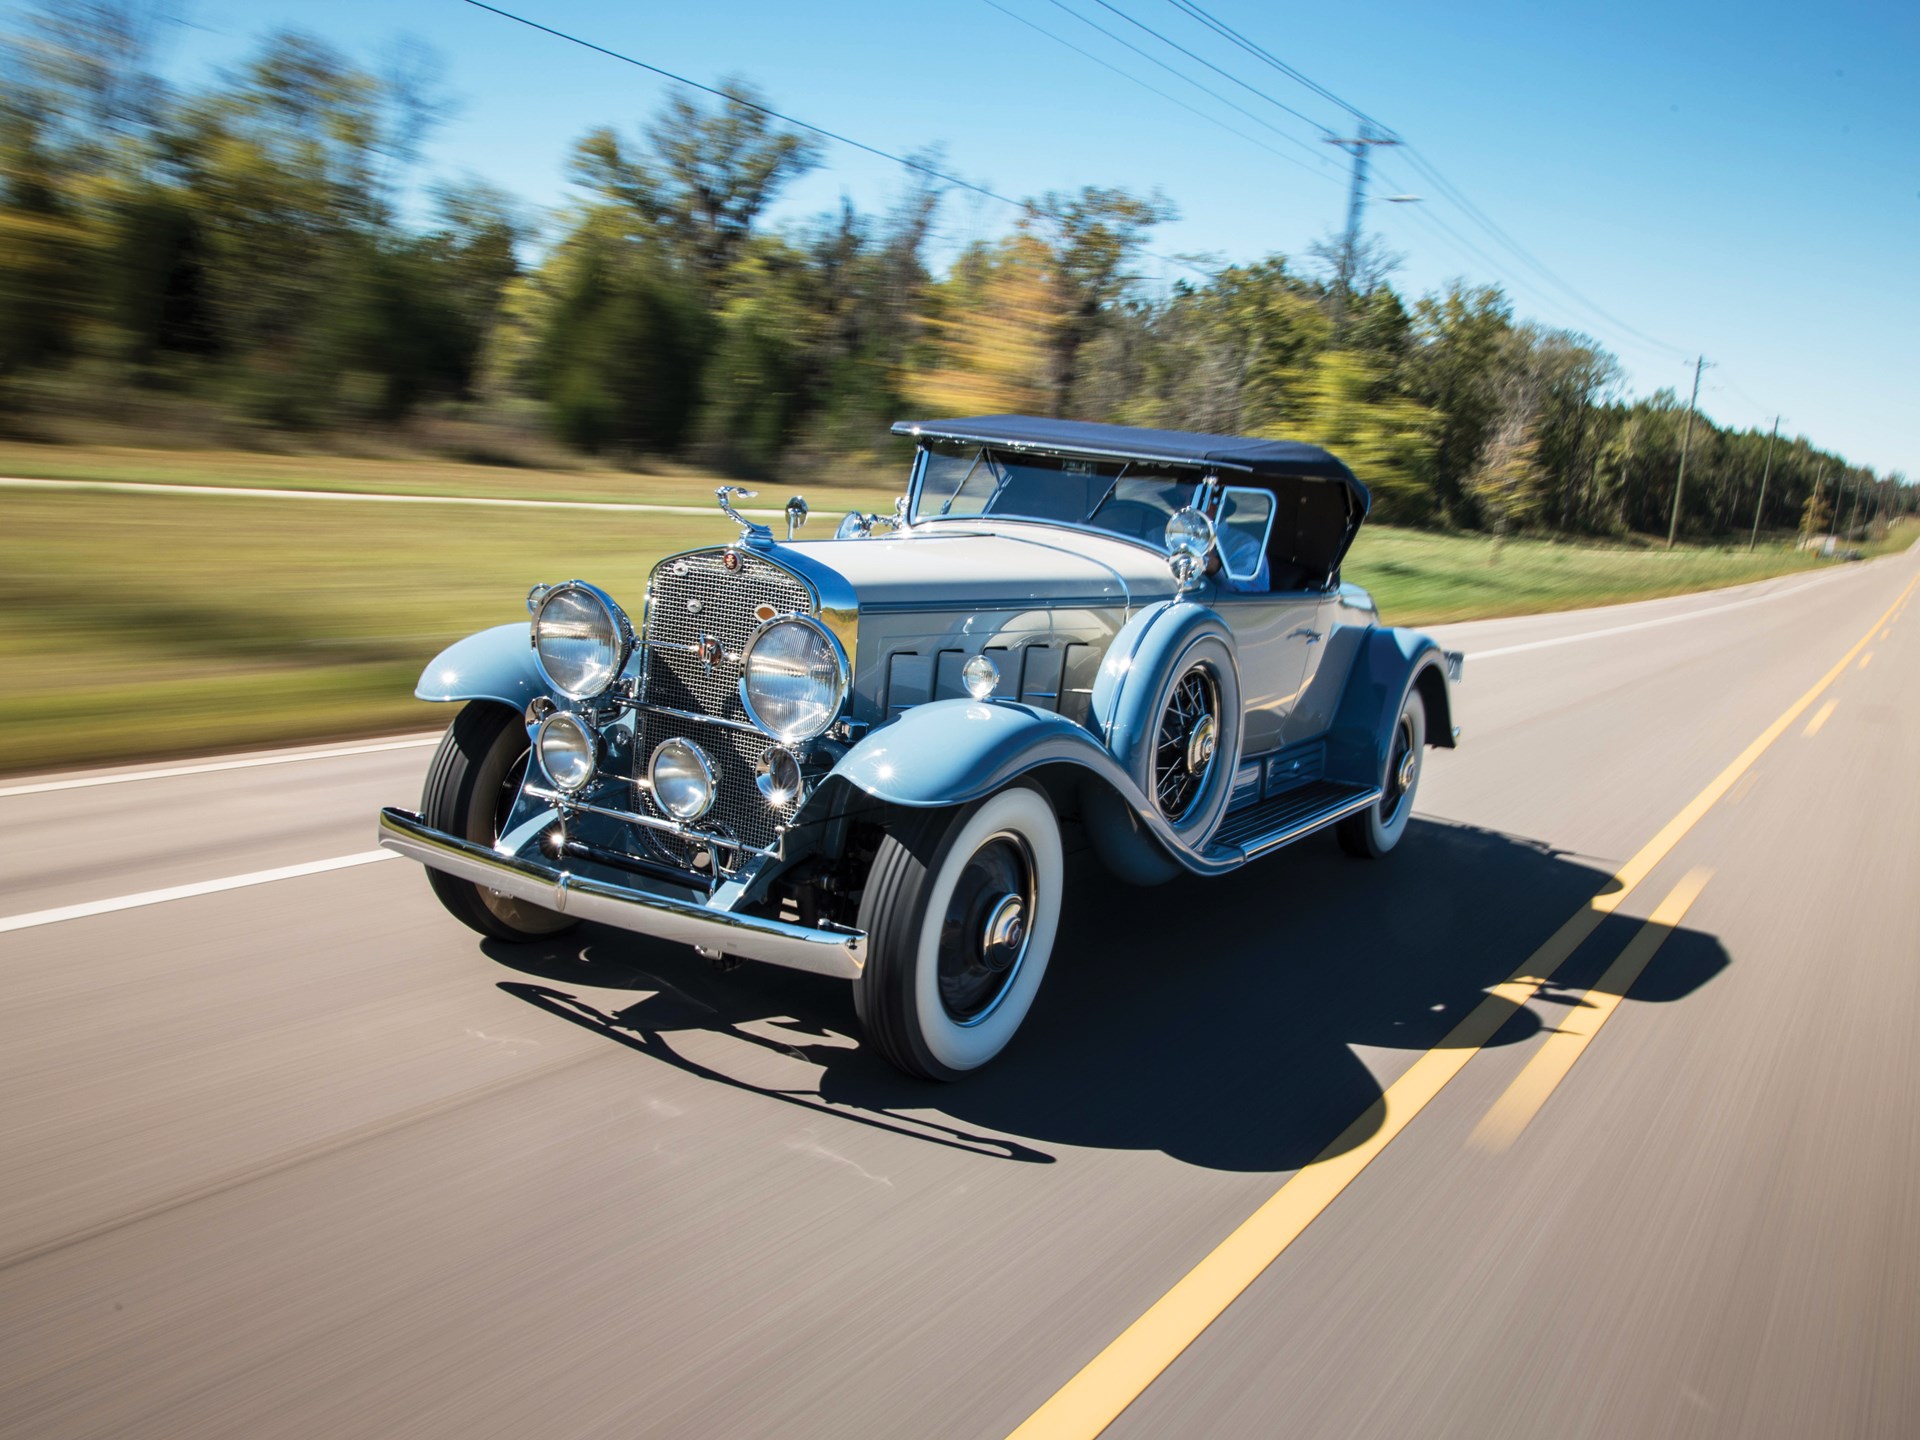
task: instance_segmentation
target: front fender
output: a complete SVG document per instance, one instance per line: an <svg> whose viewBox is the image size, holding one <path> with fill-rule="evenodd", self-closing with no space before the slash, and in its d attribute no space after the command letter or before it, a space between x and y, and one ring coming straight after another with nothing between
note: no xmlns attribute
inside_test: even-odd
<svg viewBox="0 0 1920 1440"><path fill-rule="evenodd" d="M970 803L1040 771L1064 772L1087 809L1089 837L1110 869L1137 884L1158 883L1184 870L1211 875L1234 867L1238 857L1213 857L1189 847L1173 831L1099 740L1082 726L1053 712L1013 702L953 699L920 704L864 738L843 757L828 776L885 803L918 809Z"/></svg>
<svg viewBox="0 0 1920 1440"><path fill-rule="evenodd" d="M917 705L861 740L838 762L831 775L886 803L918 808L966 804L994 792L1041 765L1064 762L1097 771L1120 773L1108 753L1084 727L1054 712L1014 702L949 699Z"/></svg>
<svg viewBox="0 0 1920 1440"><path fill-rule="evenodd" d="M1406 629L1381 627L1370 630L1354 659L1328 738L1328 776L1366 786L1379 784L1386 766L1393 729L1409 692L1418 686L1428 708L1428 745L1451 748L1455 744L1445 651L1429 636Z"/></svg>
<svg viewBox="0 0 1920 1440"><path fill-rule="evenodd" d="M531 645L528 622L493 627L462 639L440 653L424 670L414 692L417 698L429 701L495 700L521 711L537 695L545 694L548 688Z"/></svg>

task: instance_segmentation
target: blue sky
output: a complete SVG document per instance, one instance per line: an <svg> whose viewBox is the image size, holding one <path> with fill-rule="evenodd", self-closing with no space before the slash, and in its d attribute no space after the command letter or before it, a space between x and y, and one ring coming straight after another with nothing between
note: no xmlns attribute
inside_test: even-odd
<svg viewBox="0 0 1920 1440"><path fill-rule="evenodd" d="M1506 284L1521 315L1592 333L1621 358L1634 391L1687 387L1695 352L1709 358L1701 405L1724 424L1783 424L1862 463L1920 476L1920 278L1920 4L1614 3L1329 6L1202 0L1208 10L1401 135L1531 258L1579 293L1577 301L1504 248L1400 153L1383 154L1375 195L1420 194L1421 203L1370 205L1368 224L1407 259L1395 283L1416 293L1459 275ZM979 0L668 4L580 0L501 0L516 11L708 83L735 74L758 84L774 107L897 153L940 143L949 169L1013 197L1100 183L1163 191L1182 214L1156 236L1153 249L1247 260L1275 251L1296 254L1344 220L1347 163L1313 128L1163 46L1093 0L997 0L998 4L1275 147L1288 162L1129 82ZM402 34L432 45L457 108L431 142L420 176L477 174L542 207L569 201L563 163L572 141L595 124L632 130L658 107L669 83L452 0L177 0L164 66L180 80L202 79L276 25L308 30L369 61ZM1335 106L1230 47L1164 0L1112 0L1122 10L1322 124L1344 132L1354 122ZM899 169L844 147L828 147L826 167L795 188L778 213L797 219L851 198L863 208L884 207L903 185ZM992 201L954 196L944 214L947 244L1002 231L1013 213ZM1120 33L1286 132L1286 139L1095 32L1068 9Z"/></svg>

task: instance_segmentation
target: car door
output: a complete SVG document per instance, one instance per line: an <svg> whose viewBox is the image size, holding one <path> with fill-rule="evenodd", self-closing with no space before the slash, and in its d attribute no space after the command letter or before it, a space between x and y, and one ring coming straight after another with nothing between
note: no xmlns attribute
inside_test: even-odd
<svg viewBox="0 0 1920 1440"><path fill-rule="evenodd" d="M1239 664L1243 716L1242 757L1254 757L1279 748L1288 737L1290 718L1319 663L1319 652L1325 633L1326 592L1238 593L1221 587L1210 602L1233 632Z"/></svg>

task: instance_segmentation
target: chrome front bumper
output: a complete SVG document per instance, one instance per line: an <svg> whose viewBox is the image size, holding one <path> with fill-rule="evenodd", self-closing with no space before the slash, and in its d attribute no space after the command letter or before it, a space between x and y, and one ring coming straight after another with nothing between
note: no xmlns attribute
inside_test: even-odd
<svg viewBox="0 0 1920 1440"><path fill-rule="evenodd" d="M380 814L377 839L381 846L440 871L565 914L717 953L840 978L858 978L863 969L865 934L856 930L818 929L760 917L730 913L631 886L583 876L540 860L512 857L428 827L417 814L387 806Z"/></svg>

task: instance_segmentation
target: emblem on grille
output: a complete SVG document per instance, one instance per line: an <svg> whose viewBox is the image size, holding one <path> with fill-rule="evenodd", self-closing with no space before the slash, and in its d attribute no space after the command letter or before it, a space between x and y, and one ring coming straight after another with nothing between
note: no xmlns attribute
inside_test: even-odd
<svg viewBox="0 0 1920 1440"><path fill-rule="evenodd" d="M719 640L710 634L701 634L694 647L706 672L710 674L723 655L723 648Z"/></svg>
<svg viewBox="0 0 1920 1440"><path fill-rule="evenodd" d="M740 558L737 552L730 550L722 552L721 563L728 572L737 572L740 567Z"/></svg>
<svg viewBox="0 0 1920 1440"><path fill-rule="evenodd" d="M773 620L778 612L774 605L763 602L756 606L754 613L756 619L763 623Z"/></svg>

